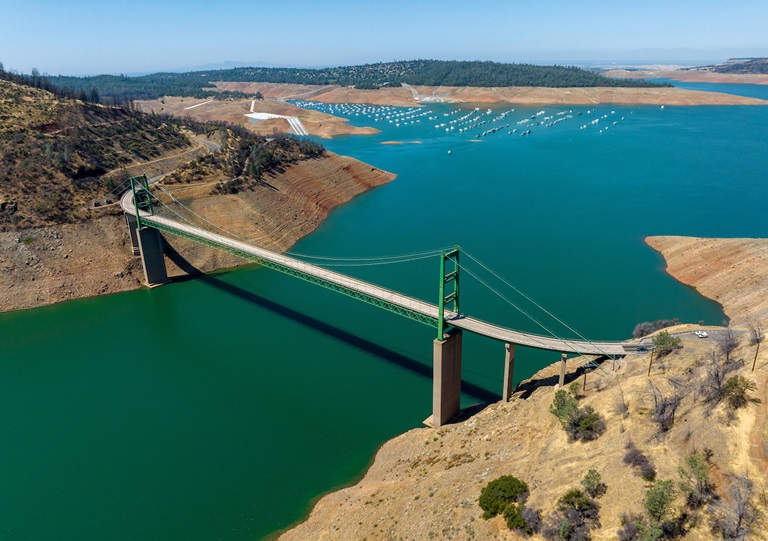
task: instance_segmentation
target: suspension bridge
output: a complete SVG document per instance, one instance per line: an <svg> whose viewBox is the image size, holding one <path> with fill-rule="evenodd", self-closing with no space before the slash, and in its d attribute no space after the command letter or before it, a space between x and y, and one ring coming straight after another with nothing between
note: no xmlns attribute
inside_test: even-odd
<svg viewBox="0 0 768 541"><path fill-rule="evenodd" d="M433 413L424 423L437 427L445 424L459 412L461 384L461 354L462 332L467 331L505 343L503 401L511 397L515 352L516 345L561 353L561 386L564 379L566 354L588 355L615 358L635 351L639 344L622 342L575 340L524 332L499 326L462 313L459 308L459 270L480 279L460 263L460 247L439 251L405 255L421 258L438 253L440 260L438 304L434 304L309 263L288 255L278 253L215 233L193 224L171 209L178 219L156 215L154 205L163 203L151 193L147 176L130 178L131 189L122 197L121 202L130 231L134 254L141 256L147 286L157 285L168 281L160 232L182 237L203 245L230 253L250 261L435 328L438 334L433 344Z"/></svg>

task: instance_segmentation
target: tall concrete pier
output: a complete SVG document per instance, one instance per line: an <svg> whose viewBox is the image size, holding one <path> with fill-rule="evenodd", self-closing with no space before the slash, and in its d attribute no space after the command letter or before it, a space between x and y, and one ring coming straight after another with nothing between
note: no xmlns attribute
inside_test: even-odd
<svg viewBox="0 0 768 541"><path fill-rule="evenodd" d="M503 384L502 401L508 402L512 395L513 389L514 366L516 345L513 343L506 343L505 346L504 375Z"/></svg>
<svg viewBox="0 0 768 541"><path fill-rule="evenodd" d="M146 285L151 286L159 285L168 281L163 252L162 239L159 231L155 229L147 227L142 227L136 231L141 259L144 271L145 281Z"/></svg>
<svg viewBox="0 0 768 541"><path fill-rule="evenodd" d="M128 226L130 239L131 239L132 254L135 256L140 256L140 250L137 229L137 223L136 216L132 214L125 213L124 215Z"/></svg>
<svg viewBox="0 0 768 541"><path fill-rule="evenodd" d="M461 329L454 328L444 335L443 340L435 340L433 346L433 413L431 419L427 423L436 428L448 423L460 410L462 349L462 333Z"/></svg>

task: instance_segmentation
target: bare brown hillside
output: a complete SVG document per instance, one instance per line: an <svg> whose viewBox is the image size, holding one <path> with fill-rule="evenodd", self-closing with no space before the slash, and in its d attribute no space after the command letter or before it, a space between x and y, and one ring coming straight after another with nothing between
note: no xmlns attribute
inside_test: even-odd
<svg viewBox="0 0 768 541"><path fill-rule="evenodd" d="M745 324L751 319L768 322L768 297L765 293L768 289L768 239L722 239L668 236L663 237L647 237L646 242L664 256L667 264L667 272L680 281L694 287L703 295L716 301L722 305L725 312L736 324Z"/></svg>

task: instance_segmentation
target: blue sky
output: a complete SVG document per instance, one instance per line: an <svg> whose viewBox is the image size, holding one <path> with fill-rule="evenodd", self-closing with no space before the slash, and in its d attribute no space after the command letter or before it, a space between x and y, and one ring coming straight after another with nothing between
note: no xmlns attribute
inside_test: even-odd
<svg viewBox="0 0 768 541"><path fill-rule="evenodd" d="M33 67L50 74L133 73L188 69L233 62L239 65L334 66L419 58L481 60L542 63L655 62L676 63L718 61L733 56L768 56L768 2L764 0L609 0L508 0L474 1L391 0L371 2L366 0L225 1L131 0L112 2L85 0L0 0L3 30L0 34L0 60L6 68L28 73Z"/></svg>

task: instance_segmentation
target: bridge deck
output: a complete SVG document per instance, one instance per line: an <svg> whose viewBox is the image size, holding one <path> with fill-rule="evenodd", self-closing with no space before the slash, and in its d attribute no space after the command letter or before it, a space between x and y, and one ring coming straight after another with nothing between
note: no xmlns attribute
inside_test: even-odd
<svg viewBox="0 0 768 541"><path fill-rule="evenodd" d="M319 267L290 257L228 238L196 227L163 217L140 211L141 222L150 225L154 223L184 232L189 235L215 243L230 247L246 254L319 278L382 300L436 320L438 316L438 307L433 304L342 274ZM445 310L445 319L450 325L471 332L505 342L538 349L567 353L622 356L629 352L621 342L590 342L547 337L505 328L474 318ZM132 199L132 195L129 191L123 198L122 205L125 211L131 214L136 212Z"/></svg>

